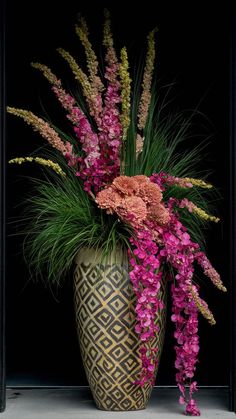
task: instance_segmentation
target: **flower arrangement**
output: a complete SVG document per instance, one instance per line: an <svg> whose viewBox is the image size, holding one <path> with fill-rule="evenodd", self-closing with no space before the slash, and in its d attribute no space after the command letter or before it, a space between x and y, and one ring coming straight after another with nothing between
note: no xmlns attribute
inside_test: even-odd
<svg viewBox="0 0 236 419"><path fill-rule="evenodd" d="M196 265L200 266L205 274L219 290L226 291L218 273L212 266L203 249L203 225L209 221L218 222L219 218L208 214L207 194L214 187L204 180L195 178L196 168L199 158L199 147L180 153L178 148L186 137L189 124L182 115L163 115L152 79L155 65L155 29L149 33L145 67L131 80L127 50L122 48L119 60L114 47L109 14L106 10L103 37L103 45L105 49L105 75L100 75L98 61L89 39L89 32L85 19L81 18L75 30L85 50L88 76L79 66L70 53L61 48L57 51L68 63L78 83L78 93L72 95L65 90L61 82L47 66L37 63L31 65L40 71L49 82L52 90L64 110L71 126L69 133L46 120L37 116L30 111L8 107L8 112L21 118L43 137L52 148L50 152L46 149L41 152L41 156L20 157L12 159L10 163L36 162L51 171L51 177L36 182L36 194L29 200L27 220L28 230L26 241L30 264L36 266L38 273L45 277L45 268L48 279L56 283L71 266L78 250L86 246L101 248L105 258L117 245L125 248L128 254L130 268L129 275L136 297L136 331L142 343L140 351L142 370L136 384L142 386L147 382L153 383L157 365L156 349L152 348L152 338L159 331L155 321L157 310L164 308L164 302L157 297L161 282L167 276L171 283L172 320L175 326L176 382L181 393L179 402L186 405L186 414L195 415L201 414L192 395L198 388L194 376L199 351L198 318L199 311L213 326L215 319L207 304L200 296L200 288L195 278Z"/></svg>

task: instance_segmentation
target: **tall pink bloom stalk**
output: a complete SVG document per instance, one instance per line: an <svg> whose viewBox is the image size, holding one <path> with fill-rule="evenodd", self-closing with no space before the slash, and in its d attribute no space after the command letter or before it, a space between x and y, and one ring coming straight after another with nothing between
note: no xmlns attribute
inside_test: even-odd
<svg viewBox="0 0 236 419"><path fill-rule="evenodd" d="M130 272L130 277L137 299L137 303L135 308L136 312L136 319L137 323L135 327L135 331L140 337L141 342L140 351L142 366L142 372L136 384L143 386L147 381L154 385L155 377L155 372L158 366L156 353L160 349L152 347L152 342L159 329L155 322L158 310L163 309L164 305L163 301L157 297L161 286L162 274L160 256L158 252L158 247L153 240L152 234L149 230L137 229L135 238L130 238L130 242L132 246L133 250L128 252L131 269Z"/></svg>
<svg viewBox="0 0 236 419"><path fill-rule="evenodd" d="M90 123L85 115L77 105L75 99L63 89L61 80L56 77L47 66L37 63L32 65L40 70L52 85L52 89L62 106L67 112L67 117L72 123L74 132L80 143L84 154L77 158L73 153L67 153L68 165L76 167L76 174L84 181L84 189L88 192L97 192L119 174L120 166L119 153L122 134L122 129L120 121L118 105L120 102L120 84L118 80L119 68L113 47L108 45L106 57L106 67L105 76L107 83L103 105L101 93L99 93L99 101L96 114L95 122L97 126L97 132L94 131ZM94 89L94 97L97 97L97 91L96 86L91 86L92 91Z"/></svg>

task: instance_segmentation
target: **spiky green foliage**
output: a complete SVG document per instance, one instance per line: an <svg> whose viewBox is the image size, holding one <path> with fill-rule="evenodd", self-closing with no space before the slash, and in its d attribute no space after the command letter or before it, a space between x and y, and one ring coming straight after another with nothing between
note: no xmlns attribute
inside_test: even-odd
<svg viewBox="0 0 236 419"><path fill-rule="evenodd" d="M128 227L119 222L117 218L108 215L103 211L99 210L94 202L83 189L79 180L72 174L67 171L67 176L62 178L55 174L52 178L47 177L45 181L32 179L34 186L34 190L31 197L27 199L26 206L26 210L23 217L23 221L26 234L24 249L27 262L32 269L35 277L40 276L42 279L46 277L48 282L59 283L66 273L71 268L75 256L79 249L85 247L90 247L102 249L104 257L116 246L128 246L128 242L127 237L132 234Z"/></svg>
<svg viewBox="0 0 236 419"><path fill-rule="evenodd" d="M127 136L125 174L131 176L139 174L143 174L149 176L155 173L165 172L177 177L199 177L204 180L207 176L207 172L202 173L199 169L203 154L206 144L206 140L196 143L192 137L192 124L197 112L194 112L189 116L183 112L174 114L167 110L168 106L165 99L162 103L156 93L157 89L154 84L152 91L152 98L146 125L143 134L144 139L143 150L137 157L136 152L137 124L137 113L139 97L141 77L138 70L136 79L134 83L134 93L132 101L131 123ZM171 197L176 198L180 200L186 198L208 213L212 213L214 207L213 203L219 198L219 194L215 189L211 190L207 190L195 187L191 188L181 188L177 186L173 186L164 192L164 201ZM191 213L186 209L179 210L182 223L187 227L192 239L197 242L204 248L205 233L209 223Z"/></svg>

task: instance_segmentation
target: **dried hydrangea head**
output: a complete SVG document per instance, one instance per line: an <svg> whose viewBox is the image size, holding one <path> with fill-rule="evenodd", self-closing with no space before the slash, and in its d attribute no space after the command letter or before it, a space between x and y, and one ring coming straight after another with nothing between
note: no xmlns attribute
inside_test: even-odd
<svg viewBox="0 0 236 419"><path fill-rule="evenodd" d="M121 195L115 191L112 187L109 187L99 192L96 197L96 202L100 208L105 209L108 214L112 214L121 203L122 199Z"/></svg>
<svg viewBox="0 0 236 419"><path fill-rule="evenodd" d="M142 186L140 185L147 184L149 181L150 183L150 179L147 176L143 175L137 175L132 178L135 179L136 183L137 181L140 187Z"/></svg>
<svg viewBox="0 0 236 419"><path fill-rule="evenodd" d="M129 220L132 224L132 221L136 222L140 222L145 220L147 216L147 208L145 203L140 197L134 196L127 196L122 200L121 205L121 206L117 208L117 213L121 218L125 220Z"/></svg>
<svg viewBox="0 0 236 419"><path fill-rule="evenodd" d="M148 217L154 220L158 224L162 226L167 224L169 222L170 218L169 212L168 209L162 204L160 203L156 205L152 205L148 206Z"/></svg>
<svg viewBox="0 0 236 419"><path fill-rule="evenodd" d="M142 185L140 187L138 194L145 202L151 205L155 205L159 204L162 200L163 197L162 194L160 187L158 185L151 182L146 182L148 183L142 183Z"/></svg>
<svg viewBox="0 0 236 419"><path fill-rule="evenodd" d="M96 198L96 202L100 208L105 209L108 214L113 214L115 211L119 218L129 223L134 226L148 219L153 220L161 226L166 225L169 221L170 218L168 209L164 205L162 201L162 193L160 187L149 180L149 178L144 175L139 175L132 177L124 176L120 176L114 179L111 186L99 192Z"/></svg>
<svg viewBox="0 0 236 419"><path fill-rule="evenodd" d="M139 186L137 182L134 178L127 176L120 176L116 178L115 178L112 184L119 192L125 195L132 196L130 195L136 194L139 190Z"/></svg>

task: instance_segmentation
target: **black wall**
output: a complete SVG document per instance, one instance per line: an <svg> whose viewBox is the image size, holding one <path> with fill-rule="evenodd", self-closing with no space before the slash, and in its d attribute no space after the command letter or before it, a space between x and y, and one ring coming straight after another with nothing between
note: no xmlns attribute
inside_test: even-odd
<svg viewBox="0 0 236 419"><path fill-rule="evenodd" d="M29 66L31 61L39 61L52 67L59 76L69 79L69 73L55 51L58 46L63 46L81 59L82 50L74 33L74 27L77 12L83 12L90 24L92 38L99 54L101 42L102 11L104 6L108 7L112 14L114 38L117 48L127 45L134 57L145 47L145 35L156 25L159 29L157 44L158 76L161 93L166 90L162 87L174 82L170 97L172 101L169 106L174 110L192 110L197 107L202 116L196 119L194 135L203 134L209 137L209 143L203 156L202 167L211 171L210 179L220 191L222 198L217 204L222 223L211 227L207 234L208 254L227 286L229 274L229 235L228 212L229 156L229 32L231 10L225 6L215 6L214 2L179 2L178 6L166 1L140 3L128 11L126 2L81 2L69 0L55 4L45 1L25 3L7 0L7 105L25 108L42 115L44 107L51 116L63 116L58 111L47 84L37 72ZM69 279L60 290L51 290L31 281L22 254L22 240L13 234L17 231L11 217L19 217L20 211L19 205L23 197L31 192L27 176L41 176L40 170L34 166L8 167L7 176L8 231L7 266L7 375L9 384L32 385L84 385L86 382L78 350L73 309L72 283ZM201 349L197 377L200 385L229 385L229 296L221 294L206 281L202 283L203 295L215 313L217 325L211 328L204 320L200 319L200 331ZM40 137L20 121L10 116L8 120L7 149L8 158L26 155L42 144ZM174 384L174 357L172 333L174 327L168 322L166 341L157 384Z"/></svg>

